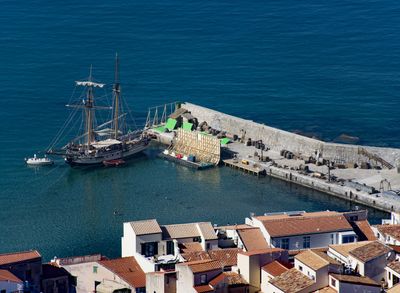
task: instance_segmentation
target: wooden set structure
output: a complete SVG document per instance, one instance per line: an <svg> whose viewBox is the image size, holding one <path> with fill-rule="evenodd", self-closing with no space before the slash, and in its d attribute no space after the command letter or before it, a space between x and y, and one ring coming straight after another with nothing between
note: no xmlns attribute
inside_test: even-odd
<svg viewBox="0 0 400 293"><path fill-rule="evenodd" d="M176 130L176 135L177 135L171 148L173 152L188 156L191 155L196 157L196 161L214 164L214 165L218 165L220 161L221 155L221 149L220 140L216 137L210 135L195 131L188 131L180 128Z"/></svg>

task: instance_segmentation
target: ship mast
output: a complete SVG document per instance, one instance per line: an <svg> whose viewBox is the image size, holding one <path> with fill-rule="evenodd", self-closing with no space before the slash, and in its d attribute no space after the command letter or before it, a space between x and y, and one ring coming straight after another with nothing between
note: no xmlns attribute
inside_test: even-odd
<svg viewBox="0 0 400 293"><path fill-rule="evenodd" d="M83 105L66 105L67 107L80 108L85 110L85 131L84 135L87 136L86 146L89 148L94 138L93 122L94 120L94 109L110 109L110 107L100 107L94 105L94 88L98 87L103 88L105 84L97 83L92 81L92 66L91 64L90 69L89 77L87 81L76 81L76 85L83 86L87 88L86 95L86 99Z"/></svg>
<svg viewBox="0 0 400 293"><path fill-rule="evenodd" d="M86 123L87 139L87 143L88 149L89 149L93 133L93 123L92 110L94 103L93 91L93 87L90 85L92 81L92 65L90 66L89 83L87 93L87 100L85 105L86 107Z"/></svg>
<svg viewBox="0 0 400 293"><path fill-rule="evenodd" d="M118 54L116 54L115 63L115 78L113 90L114 94L114 138L117 139L118 137L119 127L118 123L119 109L120 86L119 79L119 63Z"/></svg>

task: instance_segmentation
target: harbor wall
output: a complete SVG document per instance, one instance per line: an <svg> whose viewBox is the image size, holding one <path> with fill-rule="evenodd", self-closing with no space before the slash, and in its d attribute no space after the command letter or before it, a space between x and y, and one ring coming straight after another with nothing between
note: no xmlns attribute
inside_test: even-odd
<svg viewBox="0 0 400 293"><path fill-rule="evenodd" d="M400 213L400 201L394 198L389 198L381 194L369 194L365 192L355 190L351 188L339 185L301 174L293 171L272 166L266 168L267 174L270 176L307 187L316 190L333 195L340 198L347 200L350 202L362 204L373 208L387 212L395 211Z"/></svg>
<svg viewBox="0 0 400 293"><path fill-rule="evenodd" d="M279 151L283 149L288 150L294 153L308 156L315 155L316 150L322 154L323 158L338 162L351 162L360 163L369 160L364 156L359 154L359 148L362 146L354 145L325 142L268 126L253 121L240 118L190 103L186 103L181 106L189 111L197 118L199 122L206 121L212 128L229 132L230 133L240 135L242 129L246 132L245 139L250 138L253 140L262 140L271 150ZM394 166L397 166L400 156L400 149L366 146L361 147L367 151L380 157Z"/></svg>

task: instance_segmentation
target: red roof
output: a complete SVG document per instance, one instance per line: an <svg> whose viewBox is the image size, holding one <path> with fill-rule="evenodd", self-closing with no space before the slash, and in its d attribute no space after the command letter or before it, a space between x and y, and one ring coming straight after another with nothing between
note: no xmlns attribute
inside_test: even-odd
<svg viewBox="0 0 400 293"><path fill-rule="evenodd" d="M314 215L310 216L306 214L303 214L299 216L293 216L281 218L275 218L269 219L264 216L262 222L271 237L278 237L296 235L312 234L339 231L352 231L353 229L345 217L341 214Z"/></svg>
<svg viewBox="0 0 400 293"><path fill-rule="evenodd" d="M282 252L286 250L279 248L265 248L267 249L262 249L256 250L245 252L239 252L239 254L247 255L248 256L264 254L272 253L277 252Z"/></svg>
<svg viewBox="0 0 400 293"><path fill-rule="evenodd" d="M38 251L34 250L30 251L28 251L12 253L0 254L0 265L15 263L41 258L41 256Z"/></svg>
<svg viewBox="0 0 400 293"><path fill-rule="evenodd" d="M223 272L209 282L209 286L210 285L215 288L218 284L223 283L224 283L229 286L236 285L248 285L248 283L239 273L233 272Z"/></svg>
<svg viewBox="0 0 400 293"><path fill-rule="evenodd" d="M212 260L219 260L224 267L229 267L237 265L237 253L243 250L236 248L225 248L227 249L223 249L209 250L208 252Z"/></svg>
<svg viewBox="0 0 400 293"><path fill-rule="evenodd" d="M251 229L245 228L247 229L238 229L237 232L244 246L247 251L262 249L268 248L269 246L264 237L260 229L258 228Z"/></svg>
<svg viewBox="0 0 400 293"><path fill-rule="evenodd" d="M185 265L189 266L193 273L197 273L210 271L215 270L221 270L222 272L222 265L220 261L214 260L204 260L200 261L195 261L178 264L181 265Z"/></svg>
<svg viewBox="0 0 400 293"><path fill-rule="evenodd" d="M125 257L123 258L114 259L108 260L104 260L98 261L98 263L114 273L127 282L127 283L136 288L140 288L145 287L146 283L146 278L145 274L139 265L134 257Z"/></svg>
<svg viewBox="0 0 400 293"><path fill-rule="evenodd" d="M274 277L276 277L289 270L289 268L288 268L278 261L274 261L262 267L262 269Z"/></svg>
<svg viewBox="0 0 400 293"><path fill-rule="evenodd" d="M0 281L6 281L19 283L23 283L23 281L18 278L13 274L7 270L0 270Z"/></svg>
<svg viewBox="0 0 400 293"><path fill-rule="evenodd" d="M359 240L357 241L368 240L375 240L377 239L373 231L372 230L370 225L368 221L367 220L364 220L360 221L355 221L354 223L355 227L355 231L359 237Z"/></svg>

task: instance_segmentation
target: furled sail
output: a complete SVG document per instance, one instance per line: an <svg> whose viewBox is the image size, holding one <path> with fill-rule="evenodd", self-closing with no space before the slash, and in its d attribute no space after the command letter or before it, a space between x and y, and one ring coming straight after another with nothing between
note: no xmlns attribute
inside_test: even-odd
<svg viewBox="0 0 400 293"><path fill-rule="evenodd" d="M82 86L89 86L102 88L106 85L104 84L98 83L90 81L76 81L76 84Z"/></svg>

